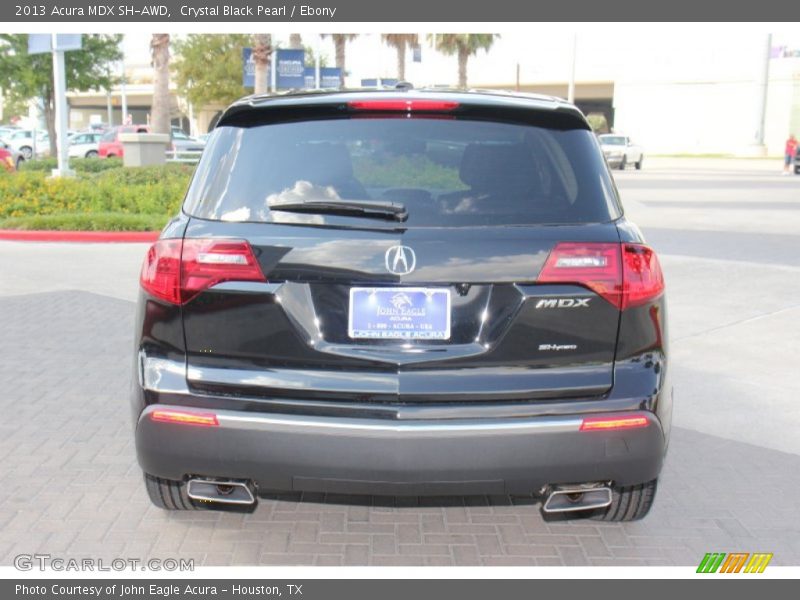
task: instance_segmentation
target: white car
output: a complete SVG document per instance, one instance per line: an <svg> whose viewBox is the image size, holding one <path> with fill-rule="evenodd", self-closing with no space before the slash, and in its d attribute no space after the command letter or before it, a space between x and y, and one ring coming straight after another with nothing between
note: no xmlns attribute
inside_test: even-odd
<svg viewBox="0 0 800 600"><path fill-rule="evenodd" d="M96 158L98 155L98 147L100 139L103 134L100 132L79 132L69 138L68 156L72 158Z"/></svg>
<svg viewBox="0 0 800 600"><path fill-rule="evenodd" d="M36 130L36 140L35 145L33 139L34 131L29 129L19 129L5 135L3 139L7 142L10 147L21 153L25 160L30 160L33 156L34 146L35 148L37 157L48 156L50 151L49 144L49 136L46 131L40 130Z"/></svg>
<svg viewBox="0 0 800 600"><path fill-rule="evenodd" d="M603 134L598 137L604 155L610 168L617 168L623 171L628 165L633 164L637 170L641 169L644 156L642 147L632 142L629 136L617 134Z"/></svg>

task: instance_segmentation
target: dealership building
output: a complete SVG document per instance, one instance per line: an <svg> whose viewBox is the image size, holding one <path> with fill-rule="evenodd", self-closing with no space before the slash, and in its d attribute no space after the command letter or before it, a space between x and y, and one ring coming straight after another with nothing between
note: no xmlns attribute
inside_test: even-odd
<svg viewBox="0 0 800 600"><path fill-rule="evenodd" d="M586 114L604 117L609 129L628 135L650 154L688 154L781 155L789 132L800 136L800 35L794 32L766 34L747 27L688 24L665 26L630 25L598 26L585 30L533 24L503 34L488 53L481 51L469 61L469 86L479 88L515 90L567 97L570 77L574 71L574 101ZM146 54L148 35L133 34L126 39L128 85L124 101L121 87L105 92L69 93L70 127L80 129L95 121L121 123L123 102L134 123L147 123L152 99L152 74ZM396 78L396 51L384 44L378 34L362 34L347 45L348 86L357 86L365 79ZM431 37L420 33L421 49L407 51L406 78L417 86L444 86L456 84L457 58L433 51ZM174 124L198 135L213 125L223 106L192 107L173 90L171 110ZM331 41L312 34L303 38L312 44L317 43L330 62L334 54Z"/></svg>
<svg viewBox="0 0 800 600"><path fill-rule="evenodd" d="M575 35L565 27L552 30L534 24L529 31L502 34L489 53L479 52L469 63L469 84L477 88L508 89L566 97L574 55L575 101L586 114L603 114L612 130L629 135L651 154L782 154L785 140L790 132L800 137L800 35L793 31L788 35L754 32L752 27L712 27L699 24L663 25L599 25ZM443 56L423 47L421 63L410 62L406 77L416 84L433 85L455 82L456 58ZM759 127L763 127L763 145L757 147ZM391 50L382 60L391 67Z"/></svg>

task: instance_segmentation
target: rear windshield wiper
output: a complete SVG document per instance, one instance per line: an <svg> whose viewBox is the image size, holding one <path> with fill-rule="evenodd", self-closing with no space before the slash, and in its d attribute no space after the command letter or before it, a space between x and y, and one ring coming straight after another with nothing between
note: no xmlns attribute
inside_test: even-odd
<svg viewBox="0 0 800 600"><path fill-rule="evenodd" d="M347 200L311 200L280 202L269 205L270 211L301 212L323 214L335 214L349 216L358 216L370 218L377 218L401 221L405 221L409 215L404 204L395 202L386 201Z"/></svg>

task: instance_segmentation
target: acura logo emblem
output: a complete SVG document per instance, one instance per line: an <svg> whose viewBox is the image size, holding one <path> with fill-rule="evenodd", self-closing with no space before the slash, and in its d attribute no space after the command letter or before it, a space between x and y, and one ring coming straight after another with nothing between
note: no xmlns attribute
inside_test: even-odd
<svg viewBox="0 0 800 600"><path fill-rule="evenodd" d="M396 245L389 248L385 254L385 265L387 270L391 273L397 275L406 275L414 271L416 264L416 257L413 249L407 246Z"/></svg>

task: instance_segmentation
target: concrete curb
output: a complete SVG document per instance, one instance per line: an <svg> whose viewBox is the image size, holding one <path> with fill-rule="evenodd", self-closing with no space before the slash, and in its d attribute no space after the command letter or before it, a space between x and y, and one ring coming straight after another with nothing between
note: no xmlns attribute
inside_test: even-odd
<svg viewBox="0 0 800 600"><path fill-rule="evenodd" d="M0 229L0 240L11 241L50 242L102 243L139 243L152 242L158 239L160 232L156 231L75 231L29 230L8 230Z"/></svg>

